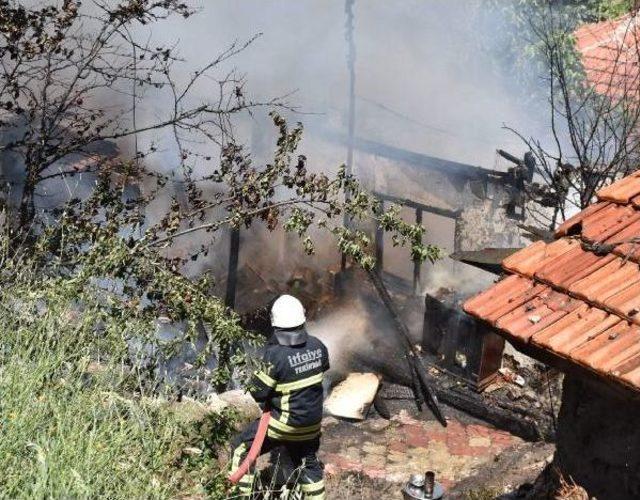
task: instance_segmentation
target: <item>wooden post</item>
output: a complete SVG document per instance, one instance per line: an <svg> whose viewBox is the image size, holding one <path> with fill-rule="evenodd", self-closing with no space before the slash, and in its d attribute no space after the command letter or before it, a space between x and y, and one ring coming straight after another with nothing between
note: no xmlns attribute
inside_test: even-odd
<svg viewBox="0 0 640 500"><path fill-rule="evenodd" d="M354 142L356 113L355 108L355 82L356 76L355 69L356 49L354 35L354 8L355 0L345 0L346 27L347 53L347 66L349 77L348 126L346 173L350 177L353 172L353 162ZM347 262L346 255L343 254L341 260L341 270L345 271ZM345 211L344 218L344 226L349 229L349 219ZM346 202L350 199L350 193L348 189L345 193Z"/></svg>
<svg viewBox="0 0 640 500"><path fill-rule="evenodd" d="M463 247L463 226L460 214L458 214L454 219L455 223L454 230L454 247L453 249L455 253L462 251Z"/></svg>
<svg viewBox="0 0 640 500"><path fill-rule="evenodd" d="M479 325L474 337L477 341L476 361L473 372L474 378L474 383L476 390L482 391L489 385L494 382L502 365L502 360L505 342L504 338L492 331Z"/></svg>
<svg viewBox="0 0 640 500"><path fill-rule="evenodd" d="M228 265L227 285L226 289L225 304L227 307L234 308L235 304L237 283L237 277L239 257L240 241L240 229L235 227L231 229L230 240L230 247Z"/></svg>
<svg viewBox="0 0 640 500"><path fill-rule="evenodd" d="M421 262L417 259L414 260L413 279L413 287L414 295L418 295L420 290L421 266ZM423 212L421 208L416 208L416 224L421 226L423 218Z"/></svg>

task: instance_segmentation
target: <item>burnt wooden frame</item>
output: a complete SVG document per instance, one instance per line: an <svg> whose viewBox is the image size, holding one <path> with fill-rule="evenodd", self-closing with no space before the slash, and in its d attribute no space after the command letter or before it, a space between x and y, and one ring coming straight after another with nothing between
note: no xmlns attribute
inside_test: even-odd
<svg viewBox="0 0 640 500"><path fill-rule="evenodd" d="M373 195L378 198L384 207L385 201L415 209L415 222L422 225L423 215L424 212L430 213L452 219L457 222L462 210L451 210L433 206L394 196L374 191ZM377 226L375 238L375 252L379 271L382 272L384 261L384 230ZM418 261L414 261L413 278L413 292L417 295L421 276L421 263ZM454 248L456 245L456 236L458 232L457 227L454 233Z"/></svg>

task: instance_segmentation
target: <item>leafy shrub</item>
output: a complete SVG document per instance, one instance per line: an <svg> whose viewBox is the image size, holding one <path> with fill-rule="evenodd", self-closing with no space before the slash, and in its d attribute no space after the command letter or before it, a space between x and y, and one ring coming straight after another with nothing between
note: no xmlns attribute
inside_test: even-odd
<svg viewBox="0 0 640 500"><path fill-rule="evenodd" d="M118 307L116 298L105 296L101 289L85 288L79 293L73 278L49 277L32 273L30 264L13 262L4 268L12 268L11 279L6 279L0 292L0 395L0 470L0 495L11 498L40 497L170 498L187 495L208 495L214 498L224 498L225 480L217 465L217 448L228 439L234 421L230 413L204 415L203 420L185 421L176 410L180 403L155 396L146 389L144 377L131 362L127 340L136 335L148 335L149 323L129 309Z"/></svg>

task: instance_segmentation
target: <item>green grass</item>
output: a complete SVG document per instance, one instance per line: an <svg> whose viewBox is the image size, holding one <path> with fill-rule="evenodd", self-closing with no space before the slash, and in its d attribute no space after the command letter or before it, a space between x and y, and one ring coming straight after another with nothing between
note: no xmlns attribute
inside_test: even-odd
<svg viewBox="0 0 640 500"><path fill-rule="evenodd" d="M104 299L85 293L79 307L77 298L66 296L64 281L27 280L15 285L5 286L0 294L0 473L0 497L5 498L158 498L195 497L224 498L225 482L216 462L216 449L226 441L232 429L230 415L201 414L198 418L185 418L180 405L144 392L142 380L128 364L125 337L149 327L143 322L137 323L135 319L110 314Z"/></svg>

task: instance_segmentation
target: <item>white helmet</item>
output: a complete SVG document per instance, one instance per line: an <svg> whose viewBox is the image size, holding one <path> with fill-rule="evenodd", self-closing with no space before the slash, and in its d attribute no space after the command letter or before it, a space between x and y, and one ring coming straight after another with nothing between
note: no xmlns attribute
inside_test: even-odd
<svg viewBox="0 0 640 500"><path fill-rule="evenodd" d="M281 295L274 303L271 310L271 323L273 327L286 329L290 328L294 328L304 324L306 320L304 307L299 300L292 296L288 295Z"/></svg>

